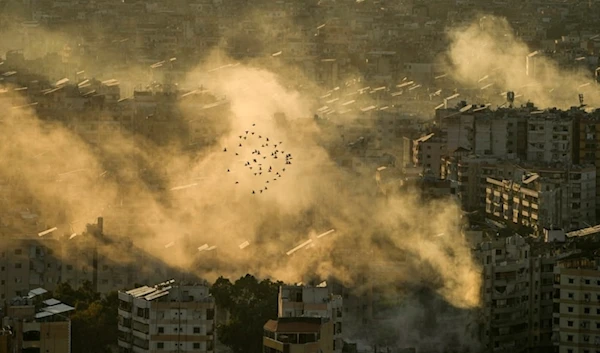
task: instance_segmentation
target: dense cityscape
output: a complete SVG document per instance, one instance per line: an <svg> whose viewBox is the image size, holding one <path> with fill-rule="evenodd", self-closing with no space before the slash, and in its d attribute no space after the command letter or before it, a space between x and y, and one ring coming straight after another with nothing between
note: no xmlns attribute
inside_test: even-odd
<svg viewBox="0 0 600 353"><path fill-rule="evenodd" d="M428 0L145 0L0 0L0 345L0 353L141 353L145 352L270 353L454 353L514 352L599 353L600 349L600 25L600 1Z"/></svg>

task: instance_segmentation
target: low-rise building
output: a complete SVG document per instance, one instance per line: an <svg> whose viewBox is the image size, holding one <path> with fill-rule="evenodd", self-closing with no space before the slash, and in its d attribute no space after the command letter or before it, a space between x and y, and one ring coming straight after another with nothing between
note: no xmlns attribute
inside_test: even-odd
<svg viewBox="0 0 600 353"><path fill-rule="evenodd" d="M36 288L24 297L16 297L7 305L5 315L3 319L3 325L5 332L0 339L0 353L2 349L2 345L6 344L7 352L46 353L71 353L71 322L67 313L73 311L74 308L53 298L42 300L42 295L48 292L44 289ZM39 311L35 307L42 307Z"/></svg>
<svg viewBox="0 0 600 353"><path fill-rule="evenodd" d="M281 286L279 290L278 303L278 317L317 317L330 319L333 323L333 338L335 345L333 352L340 353L343 346L343 327L342 323L343 319L343 302L341 296L332 294L330 289L325 282L317 286L313 287L309 286Z"/></svg>
<svg viewBox="0 0 600 353"><path fill-rule="evenodd" d="M263 352L268 353L333 353L337 347L333 336L334 328L333 321L327 318L317 317L295 317L285 318L286 317L275 320L270 320L264 325Z"/></svg>

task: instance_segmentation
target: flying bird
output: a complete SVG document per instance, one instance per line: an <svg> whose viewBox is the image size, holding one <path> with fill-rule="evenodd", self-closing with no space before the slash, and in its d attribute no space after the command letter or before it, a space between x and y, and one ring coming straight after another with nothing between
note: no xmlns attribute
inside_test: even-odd
<svg viewBox="0 0 600 353"><path fill-rule="evenodd" d="M227 152L227 150L228 149L224 148L223 152Z"/></svg>

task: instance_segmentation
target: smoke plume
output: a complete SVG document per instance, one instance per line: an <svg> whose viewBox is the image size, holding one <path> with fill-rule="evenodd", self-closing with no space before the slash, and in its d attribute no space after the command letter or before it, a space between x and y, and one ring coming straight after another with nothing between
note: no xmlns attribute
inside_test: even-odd
<svg viewBox="0 0 600 353"><path fill-rule="evenodd" d="M598 90L590 72L585 66L586 58L571 58L569 64L560 66L552 57L552 52L534 51L514 35L514 31L506 19L487 15L471 23L449 30L448 37L450 44L444 59L448 73L461 84L481 91L481 96L487 96L491 103L500 102L506 91L514 91L517 97L517 102L529 101L541 108L557 107L563 109L578 105L578 94L584 94L586 103L592 106L599 106Z"/></svg>

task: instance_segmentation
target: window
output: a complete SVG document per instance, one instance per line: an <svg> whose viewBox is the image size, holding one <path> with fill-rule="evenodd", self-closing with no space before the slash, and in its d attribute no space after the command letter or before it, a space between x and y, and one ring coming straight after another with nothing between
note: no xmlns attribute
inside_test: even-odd
<svg viewBox="0 0 600 353"><path fill-rule="evenodd" d="M584 283L589 285L590 284L590 280L588 279L587 279L584 281L586 282Z"/></svg>
<svg viewBox="0 0 600 353"><path fill-rule="evenodd" d="M196 349L200 349L200 343L196 342L194 343L193 344L193 348Z"/></svg>
<svg viewBox="0 0 600 353"><path fill-rule="evenodd" d="M22 249L15 249L14 254L17 255L21 255L22 253Z"/></svg>
<svg viewBox="0 0 600 353"><path fill-rule="evenodd" d="M158 327L158 333L160 334L164 333L164 327Z"/></svg>
<svg viewBox="0 0 600 353"><path fill-rule="evenodd" d="M574 279L573 278L569 278L568 281L569 284L573 284L574 283Z"/></svg>
<svg viewBox="0 0 600 353"><path fill-rule="evenodd" d="M573 340L573 335L568 335L567 337L567 341L570 342L574 341Z"/></svg>
<svg viewBox="0 0 600 353"><path fill-rule="evenodd" d="M590 313L590 309L591 308L588 307L584 308L584 312L585 314L589 314Z"/></svg>
<svg viewBox="0 0 600 353"><path fill-rule="evenodd" d="M574 293L568 293L568 298L570 299L574 299Z"/></svg>
<svg viewBox="0 0 600 353"><path fill-rule="evenodd" d="M15 265L15 269L21 269L22 268L22 264L20 263L16 263Z"/></svg>
<svg viewBox="0 0 600 353"><path fill-rule="evenodd" d="M568 307L568 312L573 312L573 307Z"/></svg>
<svg viewBox="0 0 600 353"><path fill-rule="evenodd" d="M495 254L498 255L502 255L502 249L496 249Z"/></svg>
<svg viewBox="0 0 600 353"><path fill-rule="evenodd" d="M193 329L193 333L195 334L199 334L200 332L200 327L194 327Z"/></svg>
<svg viewBox="0 0 600 353"><path fill-rule="evenodd" d="M572 327L574 323L573 321L568 321L567 323L568 327Z"/></svg>
<svg viewBox="0 0 600 353"><path fill-rule="evenodd" d="M164 349L164 343L162 342L157 342L156 347L158 349Z"/></svg>

